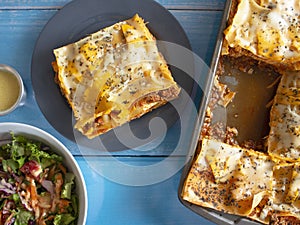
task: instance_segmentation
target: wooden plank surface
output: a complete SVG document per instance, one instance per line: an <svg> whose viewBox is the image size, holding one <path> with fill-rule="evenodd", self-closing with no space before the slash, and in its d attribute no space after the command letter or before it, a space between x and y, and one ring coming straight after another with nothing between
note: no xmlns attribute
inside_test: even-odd
<svg viewBox="0 0 300 225"><path fill-rule="evenodd" d="M177 198L180 173L176 173L173 177L157 184L145 186L135 186L137 187L122 185L108 180L90 168L83 158L79 157L76 157L86 179L89 202L90 207L87 222L88 225L106 224L111 225L172 225L176 224L181 225L212 225L215 224L199 216L183 206ZM139 163L139 159L128 159L127 163ZM156 158L149 158L146 160L153 162L160 160ZM92 158L89 160L99 160L96 158ZM148 174L151 176L154 174Z"/></svg>
<svg viewBox="0 0 300 225"><path fill-rule="evenodd" d="M225 2L225 0L190 0L192 1L184 0L155 0L161 4L168 9L179 9L202 10L223 10ZM58 9L71 1L69 0L42 0L44 1L36 0L2 0L0 3L0 9L54 9Z"/></svg>

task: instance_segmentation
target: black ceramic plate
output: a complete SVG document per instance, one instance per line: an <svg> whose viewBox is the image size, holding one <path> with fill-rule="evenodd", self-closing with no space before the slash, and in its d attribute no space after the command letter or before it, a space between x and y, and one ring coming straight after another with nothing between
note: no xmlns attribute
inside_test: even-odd
<svg viewBox="0 0 300 225"><path fill-rule="evenodd" d="M51 18L42 31L36 43L32 58L31 72L32 82L36 100L42 112L50 124L65 137L73 141L75 140L72 122L72 112L54 80L54 73L51 66L51 62L54 61L53 49L76 41L100 29L126 19L130 18L137 13L148 23L148 27L158 40L174 43L184 47L190 49L189 41L184 31L176 19L169 11L153 0L145 0L141 1L133 0L75 0L64 7L60 10ZM133 133L140 138L145 139L149 136L148 123L151 119L158 116L165 120L168 128L178 120L178 113L171 104L167 104L140 118L130 122L130 127ZM171 70L176 81L189 95L193 95L195 86L193 80L181 70L171 65ZM126 147L117 140L113 130L100 136L107 148L113 151L126 149ZM152 137L162 135L158 133ZM183 101L180 98L174 101ZM168 57L181 57L177 55Z"/></svg>

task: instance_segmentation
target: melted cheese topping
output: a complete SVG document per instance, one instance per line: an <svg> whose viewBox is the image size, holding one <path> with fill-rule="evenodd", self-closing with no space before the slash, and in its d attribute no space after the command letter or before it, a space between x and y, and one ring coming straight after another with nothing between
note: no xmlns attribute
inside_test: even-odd
<svg viewBox="0 0 300 225"><path fill-rule="evenodd" d="M279 85L277 91L273 104L271 111L270 118L270 132L268 140L268 153L274 157L280 158L284 160L291 161L295 161L300 160L300 103L299 105L300 99L300 72L292 72L284 71Z"/></svg>
<svg viewBox="0 0 300 225"><path fill-rule="evenodd" d="M300 38L299 34L300 28L299 24L300 4L298 0L263 0L259 1L251 0L241 0L240 2L232 23L225 31L225 37L230 47L241 47L251 52L255 55L265 59L270 63L292 63L300 61Z"/></svg>
<svg viewBox="0 0 300 225"><path fill-rule="evenodd" d="M244 152L240 149L242 148L232 146L232 147L227 149L227 151L223 151L224 148L227 148L227 145L221 142L207 141L209 140L204 139L202 145L202 149L201 154L203 154L204 155L200 157L203 157L210 167L213 173L216 182L223 182L229 179L233 174L237 166L237 164L241 158Z"/></svg>
<svg viewBox="0 0 300 225"><path fill-rule="evenodd" d="M235 189L233 189L233 197L238 200L245 199L258 194L261 192L265 193L271 192L272 188L273 170L274 162L271 161L269 156L254 151L248 150L243 150L243 156L238 163L237 168L236 168L238 172L236 174ZM260 202L256 200L256 206Z"/></svg>
<svg viewBox="0 0 300 225"><path fill-rule="evenodd" d="M175 82L167 65L156 45L155 39L146 26L142 18L136 15L128 20L120 22L100 30L74 43L55 49L54 53L56 57L58 82L62 91L73 109L74 114L77 121L74 127L90 138L92 138L113 128L140 116L149 111L177 97L179 93L180 89ZM143 99L156 95L160 96L144 102ZM168 94L160 94L161 91Z"/></svg>
<svg viewBox="0 0 300 225"><path fill-rule="evenodd" d="M266 224L269 224L272 214L277 214L295 217L300 219L300 163L284 163L278 160L274 159L270 156L253 150L244 149L237 146L233 146L210 139L203 139L200 152L195 161L188 175L184 184L182 193L183 199L195 204L211 208L225 212L242 216L246 216Z"/></svg>

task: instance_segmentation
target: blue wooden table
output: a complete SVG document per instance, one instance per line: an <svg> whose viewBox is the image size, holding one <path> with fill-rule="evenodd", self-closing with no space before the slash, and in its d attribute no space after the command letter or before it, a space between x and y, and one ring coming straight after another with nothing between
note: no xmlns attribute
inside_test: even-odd
<svg viewBox="0 0 300 225"><path fill-rule="evenodd" d="M178 171L177 165L182 165L186 157L186 153L183 149L172 155L173 148L172 140L169 136L167 143L151 149L132 149L111 153L108 158L107 153L83 154L75 143L66 138L53 128L48 122L42 113L35 99L31 81L31 59L35 44L40 33L49 19L70 0L0 0L0 64L7 64L13 66L22 76L27 93L25 104L8 115L0 117L0 122L19 122L29 124L43 129L58 138L71 152L75 157L81 168L87 184L89 206L87 220L88 225L100 224L127 225L125 224L136 225L167 224L171 225L198 224L204 224L209 225L214 224L197 215L182 205L178 199L178 189L181 173L181 167ZM225 0L157 0L160 4L167 8L177 19L184 29L190 41L194 53L198 55L205 63L210 64L223 11ZM111 173L120 173L124 180L112 179L101 172L97 171L97 165L100 163L108 168L113 165L115 160L120 164L132 166L132 170L119 171L112 168ZM167 157L169 159L164 165L164 171L172 171L166 176L148 183L140 180L152 180L160 171L149 171L150 166L164 161ZM149 177L145 177L140 174L136 174L138 168L142 169L148 168Z"/></svg>

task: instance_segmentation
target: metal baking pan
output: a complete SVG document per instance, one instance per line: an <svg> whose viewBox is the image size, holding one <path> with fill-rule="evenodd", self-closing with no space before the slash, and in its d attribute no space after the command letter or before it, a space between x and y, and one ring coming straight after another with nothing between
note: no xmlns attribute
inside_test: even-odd
<svg viewBox="0 0 300 225"><path fill-rule="evenodd" d="M178 191L178 197L182 204L196 213L209 220L217 224L224 225L248 225L261 224L259 223L243 217L227 214L211 209L205 208L191 203L183 199L181 195L184 183L186 178L193 163L197 148L198 141L204 120L206 109L210 99L209 97L211 93L214 81L221 58L221 53L223 41L223 32L226 27L232 5L232 0L227 0L225 6L222 20L218 35L214 53L213 55L209 73L207 74L206 85L203 92L204 92L203 98L199 110L199 116L194 128L194 137L190 144L186 164L183 169ZM246 131L241 135L253 139L260 138L269 131L264 128L268 126L268 118L265 117L269 113L264 105L273 98L276 90L274 86L273 88L269 88L268 94L264 95L262 102L260 97L261 96L256 96L248 108L246 107L238 107L242 116L248 120L250 120L246 117L250 115L252 121L247 124L248 127L252 126L252 129L243 129L248 131ZM245 97L249 98L247 91L243 94L246 96L240 96L239 103L243 102ZM257 74L258 80L254 81L258 84L267 85L266 83L261 83L266 81L259 80L261 76ZM236 119L233 126L238 126L245 122ZM274 82L278 75L274 74L268 82ZM234 117L238 111L230 110L233 112L229 112L230 116ZM235 70L234 66L228 66L229 70ZM245 86L249 86L248 80L244 80ZM244 87L241 87L237 92L243 92ZM236 82L238 84L233 88L239 88L240 82ZM225 73L233 73L237 71L225 71ZM265 111L262 113L257 110L261 108ZM258 68L256 73L264 72ZM244 72L243 76L247 76L248 71ZM259 95L265 90L261 90L261 93L256 93ZM247 112L244 112L248 110L250 106L251 110ZM258 133L260 137L255 137ZM260 129L260 133L256 131ZM261 101L258 103L254 101ZM258 115L256 117L252 115ZM252 73L248 75L253 75Z"/></svg>

